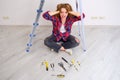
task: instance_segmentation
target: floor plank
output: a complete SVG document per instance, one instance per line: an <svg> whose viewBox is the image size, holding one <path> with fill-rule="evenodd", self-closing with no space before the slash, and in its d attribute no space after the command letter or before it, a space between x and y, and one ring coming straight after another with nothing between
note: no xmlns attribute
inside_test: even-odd
<svg viewBox="0 0 120 80"><path fill-rule="evenodd" d="M28 36L32 30L32 26L0 26L0 45L1 43L0 50L0 80L49 80L47 79L56 80L61 80L62 79L52 75L63 74L66 76L62 80L120 80L120 35L120 26L92 26L85 26L85 33L86 37L87 51L83 53L82 47L81 45L75 48L73 48L73 53L71 56L63 52L57 53L50 51L44 44L44 39L51 34L51 29L53 28L48 26L43 26L37 27L36 32L36 36L33 40L33 45L31 48L29 53L26 52L26 45L28 42L29 38ZM80 62L80 66L76 63L76 67L78 68L78 72L73 66L69 69L69 65L64 62L61 58L62 57L66 58L69 62L74 58L76 62L78 61ZM47 72L45 69L45 65L41 65L44 60L46 60L50 63L54 63L55 64L54 71L49 66L49 70ZM71 33L79 37L77 27L74 27ZM61 68L58 65L59 62L63 62L65 67L68 71L66 72Z"/></svg>

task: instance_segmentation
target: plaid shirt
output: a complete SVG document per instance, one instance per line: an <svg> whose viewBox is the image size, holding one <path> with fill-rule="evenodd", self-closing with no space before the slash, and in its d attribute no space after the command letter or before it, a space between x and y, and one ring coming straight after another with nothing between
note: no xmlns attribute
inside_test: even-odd
<svg viewBox="0 0 120 80"><path fill-rule="evenodd" d="M48 11L44 13L43 12L43 17L47 20L53 21L52 22L53 26L53 30L52 31L55 37L56 37L56 41L60 41L62 38L65 42L66 41L71 32L72 24L76 21L81 20L81 19L80 15L79 17L74 16L72 17L67 17L66 22L64 25L66 32L65 33L61 33L60 30L60 28L62 24L60 18L55 16L50 16L48 12L50 12ZM84 17L85 17L84 13L83 16Z"/></svg>

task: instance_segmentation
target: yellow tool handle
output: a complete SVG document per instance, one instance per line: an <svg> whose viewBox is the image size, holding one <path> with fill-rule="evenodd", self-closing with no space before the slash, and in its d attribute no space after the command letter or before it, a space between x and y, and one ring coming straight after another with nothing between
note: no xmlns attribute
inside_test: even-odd
<svg viewBox="0 0 120 80"><path fill-rule="evenodd" d="M59 78L64 78L66 76L62 74L57 74L59 75L51 75L53 76L57 76Z"/></svg>
<svg viewBox="0 0 120 80"><path fill-rule="evenodd" d="M72 58L71 63L74 65L75 64L75 60L73 59Z"/></svg>
<svg viewBox="0 0 120 80"><path fill-rule="evenodd" d="M59 78L64 78L65 76L66 75L60 74L56 76Z"/></svg>
<svg viewBox="0 0 120 80"><path fill-rule="evenodd" d="M78 60L77 62L80 67L80 62Z"/></svg>
<svg viewBox="0 0 120 80"><path fill-rule="evenodd" d="M47 72L48 70L49 65L48 61L45 61L44 63L46 67Z"/></svg>

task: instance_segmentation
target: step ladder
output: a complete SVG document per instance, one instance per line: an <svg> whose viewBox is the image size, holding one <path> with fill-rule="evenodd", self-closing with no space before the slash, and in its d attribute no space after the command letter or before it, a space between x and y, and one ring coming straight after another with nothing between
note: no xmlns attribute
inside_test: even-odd
<svg viewBox="0 0 120 80"><path fill-rule="evenodd" d="M39 23L38 23L40 16L43 11L42 10L45 0L41 0L40 3L38 11L37 9L37 14L34 24L33 22L33 27L32 31L29 35L29 42L27 44L26 52L29 52L30 50L31 45L32 47L32 41L35 36L36 36L35 33L36 27L39 26Z"/></svg>

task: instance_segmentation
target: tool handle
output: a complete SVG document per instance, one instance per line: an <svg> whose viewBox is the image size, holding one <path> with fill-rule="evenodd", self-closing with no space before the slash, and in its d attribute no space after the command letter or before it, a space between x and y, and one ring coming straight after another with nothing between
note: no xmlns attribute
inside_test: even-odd
<svg viewBox="0 0 120 80"><path fill-rule="evenodd" d="M57 76L59 78L64 78L66 76L63 74L60 74L56 75L51 75L53 76Z"/></svg>
<svg viewBox="0 0 120 80"><path fill-rule="evenodd" d="M60 74L58 75L57 76L57 77L62 78L66 77L64 76L66 75Z"/></svg>
<svg viewBox="0 0 120 80"><path fill-rule="evenodd" d="M67 63L69 62L64 58L62 56L62 60L63 60Z"/></svg>
<svg viewBox="0 0 120 80"><path fill-rule="evenodd" d="M48 61L46 61L44 62L46 67L46 71L48 71L49 64Z"/></svg>

